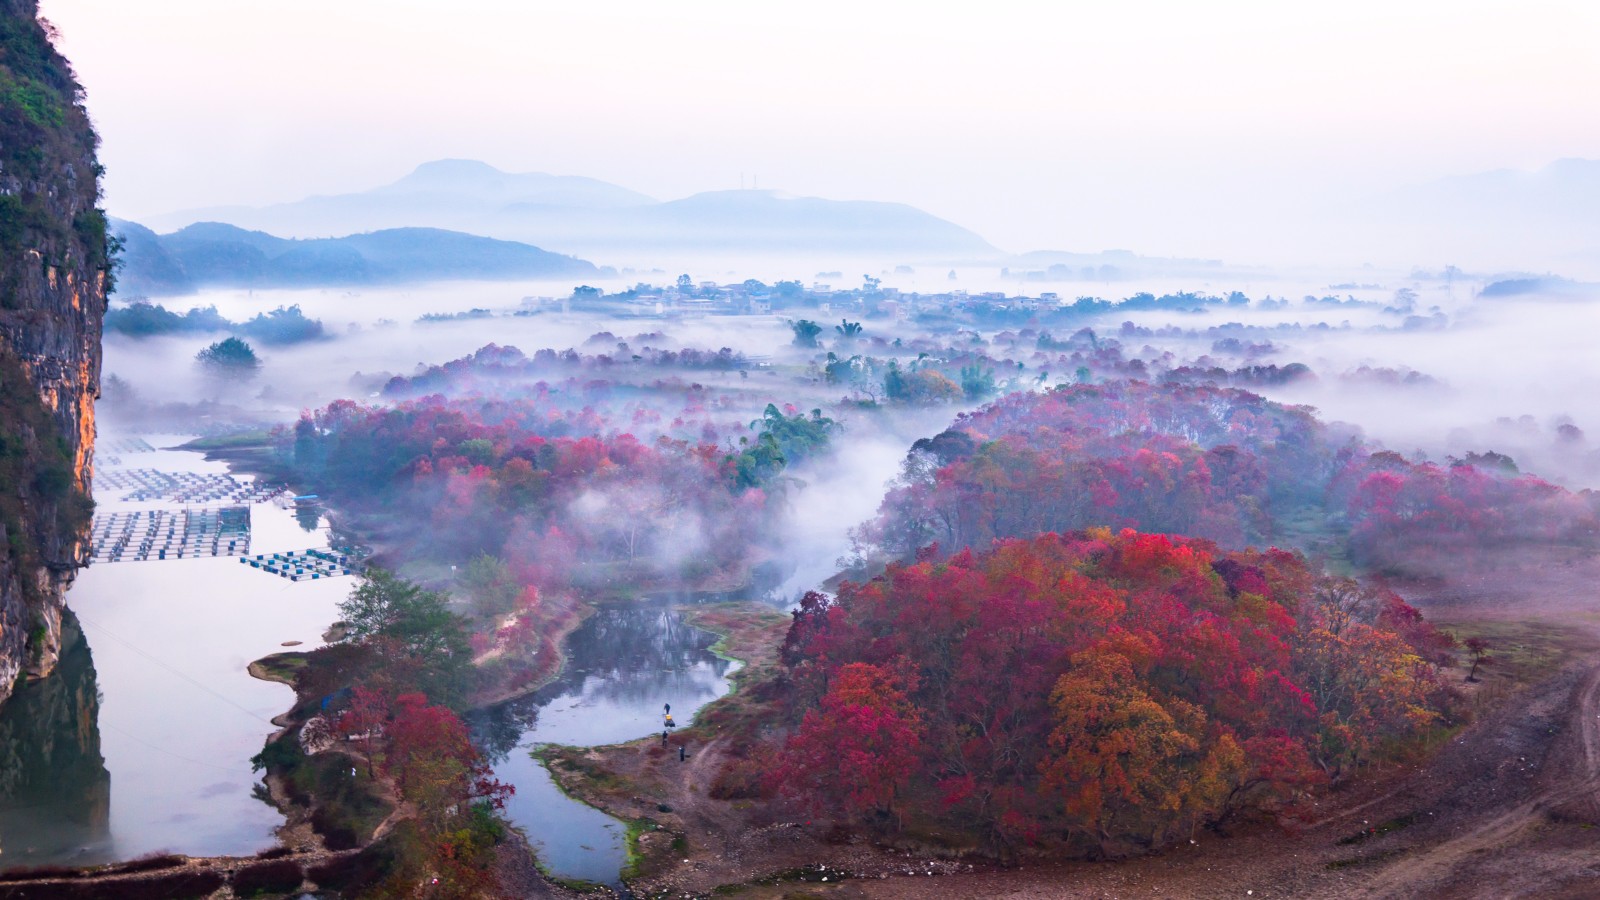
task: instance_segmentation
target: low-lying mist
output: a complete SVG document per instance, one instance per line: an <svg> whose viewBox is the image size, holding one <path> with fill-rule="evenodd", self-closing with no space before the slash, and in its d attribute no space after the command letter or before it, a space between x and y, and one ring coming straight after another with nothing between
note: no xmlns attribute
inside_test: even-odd
<svg viewBox="0 0 1600 900"><path fill-rule="evenodd" d="M232 380L200 376L193 357L222 334L107 338L105 418L120 425L211 433L291 424L301 413L343 399L382 406L433 393L517 399L540 386L553 405L571 408L573 428L719 441L725 452L740 452L763 408L817 409L840 423L829 453L788 471L782 597L826 581L850 548L848 530L871 517L912 442L939 432L992 394L932 394L894 403L882 388L890 364L935 372L942 358L975 361L1000 393L1123 375L1150 379L1207 377L1210 371L1279 401L1315 406L1325 420L1348 422L1393 451L1440 460L1473 452L1504 452L1526 470L1574 488L1600 485L1600 457L1586 435L1597 427L1582 390L1600 377L1600 361L1586 347L1600 304L1564 297L1479 298L1480 283L1361 273L1314 288L1289 278L1269 281L1274 290L1190 308L1112 308L1090 315L1005 310L1008 294L974 302L969 293L913 302L910 295L810 290L804 305L755 314L715 315L651 303L586 312L580 299L509 282L464 282L379 290L223 291L161 301L175 310L211 306L231 321L295 304L325 327L323 340L255 347L262 363L254 377ZM803 347L791 325L804 318L820 324L816 347ZM675 361L683 350L723 355L722 363L685 365ZM473 356L489 344L522 351L506 358ZM1137 293L1135 284L1096 295L1114 302ZM604 425L585 426L579 413L590 408ZM607 514L609 499L596 494L591 512ZM681 556L701 546L685 536ZM843 333L852 321L860 323L859 338ZM959 381L951 364L941 382ZM1220 286L1199 295L1232 294Z"/></svg>

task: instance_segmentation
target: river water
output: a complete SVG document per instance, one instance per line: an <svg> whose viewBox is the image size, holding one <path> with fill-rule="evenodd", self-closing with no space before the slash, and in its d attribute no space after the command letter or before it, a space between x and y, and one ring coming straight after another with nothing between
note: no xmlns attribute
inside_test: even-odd
<svg viewBox="0 0 1600 900"><path fill-rule="evenodd" d="M670 704L676 721L686 725L699 708L728 692L728 678L740 665L710 651L717 636L686 624L675 600L655 599L599 608L567 640L568 665L559 679L536 694L483 713L473 720L475 734L493 763L497 778L514 785L517 793L507 802L506 816L530 838L545 869L558 877L610 884L616 882L626 859L624 823L564 795L531 752L540 744L591 746L625 742L661 731L664 705Z"/></svg>
<svg viewBox="0 0 1600 900"><path fill-rule="evenodd" d="M284 817L259 796L259 779L249 763L275 728L269 721L294 703L290 688L250 677L247 664L297 641L299 650L317 647L353 583L350 577L293 583L226 557L99 562L80 572L69 594L62 661L55 677L23 686L0 712L0 869L47 864L91 865L165 851L197 855L248 855L271 846ZM660 731L663 706L671 703L677 721L687 723L699 708L726 693L737 664L710 651L717 636L687 625L674 600L657 599L600 608L567 641L568 664L559 679L535 694L474 716L474 731L501 780L517 787L506 814L529 838L547 871L564 878L615 884L625 862L624 823L562 794L530 752L539 744L599 745L631 740ZM125 500L129 487L112 488L118 469L220 475L229 469L189 450L127 450L131 443L104 436L96 492L98 515L185 508L171 500ZM326 521L265 502L250 504L251 555L327 547ZM156 448L177 445L184 436L147 436Z"/></svg>
<svg viewBox="0 0 1600 900"><path fill-rule="evenodd" d="M167 850L195 855L249 854L271 846L283 816L255 795L259 779L249 763L275 728L269 721L294 703L288 686L256 680L245 671L248 663L298 640L301 650L317 646L353 583L349 577L296 583L241 565L236 557L99 562L80 572L66 599L78 623L67 628L68 643L58 676L26 685L0 711L0 868L58 863L97 864ZM185 507L173 501L123 501L127 489L110 489L110 472L119 468L214 474L226 474L226 466L188 451L110 451L115 436L102 436L96 494L97 514ZM251 504L252 554L327 546L325 522L267 503ZM182 436L148 436L155 448L177 444Z"/></svg>

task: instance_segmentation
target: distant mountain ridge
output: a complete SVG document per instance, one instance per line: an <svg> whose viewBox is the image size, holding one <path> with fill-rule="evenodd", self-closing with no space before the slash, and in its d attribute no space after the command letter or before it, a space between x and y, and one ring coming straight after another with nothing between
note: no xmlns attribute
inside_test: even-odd
<svg viewBox="0 0 1600 900"><path fill-rule="evenodd" d="M325 196L258 208L226 207L176 213L149 219L156 227L176 228L208 220L299 238L407 227L443 228L534 244L586 256L623 254L632 251L724 251L754 253L892 253L905 258L989 257L998 253L980 235L906 204L786 196L773 191L714 191L666 202L590 177L508 173L473 160L440 160L424 164L396 182L365 191Z"/></svg>
<svg viewBox="0 0 1600 900"><path fill-rule="evenodd" d="M445 159L422 164L400 180L364 193L370 196L467 195L485 199L498 205L514 203L569 207L606 208L650 205L659 202L654 198L601 180L580 176L560 176L541 173L507 173L478 160Z"/></svg>
<svg viewBox="0 0 1600 900"><path fill-rule="evenodd" d="M1448 177L1406 187L1368 201L1355 201L1338 213L1343 221L1362 228L1377 242L1410 245L1422 240L1436 258L1465 262L1478 267L1527 268L1565 267L1578 262L1591 278L1600 273L1600 160L1562 158L1533 171L1502 169Z"/></svg>
<svg viewBox="0 0 1600 900"><path fill-rule="evenodd" d="M592 263L525 244L431 228L390 229L335 238L288 239L219 222L196 223L165 236L134 222L112 220L112 229L123 242L120 294L167 296L191 292L202 287L288 287L377 284L446 279L583 278L601 273Z"/></svg>
<svg viewBox="0 0 1600 900"><path fill-rule="evenodd" d="M1432 207L1438 212L1511 215L1577 222L1593 226L1600 223L1600 160L1569 158L1554 161L1535 171L1503 169L1444 178L1404 190L1400 195L1406 202Z"/></svg>

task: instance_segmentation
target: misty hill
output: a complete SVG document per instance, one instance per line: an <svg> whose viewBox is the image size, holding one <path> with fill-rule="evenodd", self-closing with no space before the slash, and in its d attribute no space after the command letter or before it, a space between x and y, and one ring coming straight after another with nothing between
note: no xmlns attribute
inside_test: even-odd
<svg viewBox="0 0 1600 900"><path fill-rule="evenodd" d="M658 203L654 198L607 182L580 176L559 176L540 173L507 173L480 161L449 159L425 163L397 182L362 193L310 199L329 201L358 198L405 198L415 205L426 202L457 203L463 200L476 200L498 207L515 204L594 209L642 206Z"/></svg>
<svg viewBox="0 0 1600 900"><path fill-rule="evenodd" d="M1505 169L1447 178L1409 189L1401 195L1407 200L1432 207L1434 211L1486 215L1490 214L1527 220L1562 221L1593 228L1597 225L1596 209L1600 209L1600 160L1572 159L1557 160L1533 172Z"/></svg>
<svg viewBox="0 0 1600 900"><path fill-rule="evenodd" d="M907 258L992 256L995 248L971 231L905 204L789 197L773 191L717 191L666 202L597 179L536 173L512 174L477 161L443 160L424 164L397 182L369 190L256 208L228 207L176 213L153 220L162 227L177 227L205 220L225 221L240 227L299 237L421 226L459 230L587 255L637 251L781 253L893 253Z"/></svg>
<svg viewBox="0 0 1600 900"><path fill-rule="evenodd" d="M1264 270L1228 264L1220 260L1206 259L1144 256L1125 250L1107 250L1097 253L1079 253L1060 251L1035 251L1012 256L1005 261L1007 272L1012 277L1028 281L1098 281L1105 282L1154 277L1198 277L1211 278L1260 276Z"/></svg>
<svg viewBox="0 0 1600 900"><path fill-rule="evenodd" d="M1405 188L1378 199L1377 203L1348 211L1383 240L1404 240L1410 245L1421 237L1450 258L1494 265L1566 265L1571 262L1586 262L1592 271L1600 266L1600 160L1561 159L1534 171L1498 170L1446 178Z"/></svg>
<svg viewBox="0 0 1600 900"><path fill-rule="evenodd" d="M1600 285L1551 276L1504 277L1486 285L1477 296L1484 298L1513 298L1532 297L1562 299L1591 299L1600 295Z"/></svg>
<svg viewBox="0 0 1600 900"><path fill-rule="evenodd" d="M583 278L600 272L588 261L552 253L530 245L431 228L397 228L336 238L288 239L217 222L197 223L163 236L137 223L113 220L113 229L124 242L119 280L123 294L171 295L209 286L290 287L318 285L358 285L461 278Z"/></svg>
<svg viewBox="0 0 1600 900"><path fill-rule="evenodd" d="M892 253L904 257L960 257L993 255L996 250L974 232L905 204L870 201L839 201L810 197L792 197L768 190L732 190L700 193L678 200L630 209L593 210L581 215L551 215L556 211L520 205L500 211L488 233L515 232L550 234L550 240L615 255L633 248L687 252L722 251L765 254L860 253Z"/></svg>

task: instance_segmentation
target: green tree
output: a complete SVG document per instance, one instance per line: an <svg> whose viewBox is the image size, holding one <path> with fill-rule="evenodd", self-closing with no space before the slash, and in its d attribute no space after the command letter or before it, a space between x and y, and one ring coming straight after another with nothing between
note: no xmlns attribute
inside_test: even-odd
<svg viewBox="0 0 1600 900"><path fill-rule="evenodd" d="M428 696L448 703L462 696L472 660L462 618L449 610L445 594L430 590L383 569L373 568L338 608L347 633L342 640L374 652L382 674L402 689L422 689Z"/></svg>
<svg viewBox="0 0 1600 900"><path fill-rule="evenodd" d="M805 348L813 348L818 346L817 338L823 328L815 322L807 319L802 319L789 323L794 335L792 342L794 346Z"/></svg>
<svg viewBox="0 0 1600 900"><path fill-rule="evenodd" d="M486 620L505 615L513 609L522 589L506 564L497 557L482 553L466 565L460 576L460 581L470 600L475 613Z"/></svg>
<svg viewBox="0 0 1600 900"><path fill-rule="evenodd" d="M231 337L210 345L197 353L196 361L207 374L230 380L249 380L258 374L261 363L250 345L236 337Z"/></svg>
<svg viewBox="0 0 1600 900"><path fill-rule="evenodd" d="M736 486L741 489L761 486L777 477L787 462L773 434L764 431L753 444L748 438L740 437L740 443L745 449L731 460L734 466L733 479Z"/></svg>
<svg viewBox="0 0 1600 900"><path fill-rule="evenodd" d="M265 344L290 344L323 339L326 335L322 321L307 318L303 313L300 306L298 304L288 307L281 307L266 313L260 314L239 326L242 332Z"/></svg>
<svg viewBox="0 0 1600 900"><path fill-rule="evenodd" d="M897 360L890 360L884 377L884 394L890 401L903 401L909 399L909 392L905 376Z"/></svg>
<svg viewBox="0 0 1600 900"><path fill-rule="evenodd" d="M975 400L990 396L995 392L995 382L992 369L986 369L977 364L960 368L961 382L961 387L967 399Z"/></svg>
<svg viewBox="0 0 1600 900"><path fill-rule="evenodd" d="M811 410L809 416L801 414L785 415L775 404L769 403L766 407L762 418L751 423L751 429L760 429L762 439L771 436L775 442L786 464L796 464L826 448L837 425L831 418L823 416L820 409Z"/></svg>
<svg viewBox="0 0 1600 900"><path fill-rule="evenodd" d="M852 356L847 359L841 358L833 351L829 351L826 362L823 367L825 380L830 385L844 384L851 380L853 373L861 367L862 360L860 356Z"/></svg>

